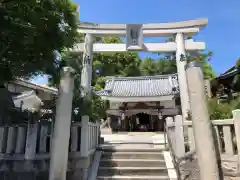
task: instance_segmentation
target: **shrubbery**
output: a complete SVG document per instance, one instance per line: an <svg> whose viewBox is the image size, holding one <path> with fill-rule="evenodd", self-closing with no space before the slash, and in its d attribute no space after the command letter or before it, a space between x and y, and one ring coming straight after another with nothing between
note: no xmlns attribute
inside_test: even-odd
<svg viewBox="0 0 240 180"><path fill-rule="evenodd" d="M209 99L208 102L208 106L210 117L211 120L224 119L228 119L232 118L232 111L236 109L240 109L240 102L239 98L228 103L218 103L218 101L215 97L214 99Z"/></svg>

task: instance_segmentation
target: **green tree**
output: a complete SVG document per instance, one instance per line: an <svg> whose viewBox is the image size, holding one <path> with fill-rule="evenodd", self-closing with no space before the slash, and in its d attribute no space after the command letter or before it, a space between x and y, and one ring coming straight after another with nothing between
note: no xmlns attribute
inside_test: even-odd
<svg viewBox="0 0 240 180"><path fill-rule="evenodd" d="M62 52L64 48L72 47L78 35L77 31L79 15L77 10L78 6L74 4L71 0L46 0L42 1L38 0L27 0L23 1L15 0L7 1L9 0L2 0L0 3L0 20L1 24L0 29L0 68L1 76L0 83L8 81L16 77L30 77L39 73L48 73L52 71L58 63L56 59L56 52Z"/></svg>
<svg viewBox="0 0 240 180"><path fill-rule="evenodd" d="M156 75L157 73L157 64L155 60L151 58L147 58L143 60L142 60L140 65L140 69L141 75L147 76Z"/></svg>
<svg viewBox="0 0 240 180"><path fill-rule="evenodd" d="M140 68L141 74L144 75L161 75L172 74L177 73L176 59L174 54L170 53L172 54L164 54L164 56L161 55L159 59L155 60L151 58L147 58L141 61ZM200 62L203 66L204 78L207 79L211 80L216 77L216 75L213 70L210 64L209 63L210 57L211 59L212 54L211 52L205 53L200 53L198 52L194 54L192 53L187 53L186 58L187 62L195 61Z"/></svg>
<svg viewBox="0 0 240 180"><path fill-rule="evenodd" d="M140 75L139 66L141 61L138 55L138 53L95 53L93 59L93 66L95 71L100 69L100 77L98 74L97 79L102 77L109 76L135 76ZM108 37L109 38L104 38L103 41L105 43L123 43L121 39L117 37L112 38ZM95 82L94 80L93 85L95 85L96 81Z"/></svg>
<svg viewBox="0 0 240 180"><path fill-rule="evenodd" d="M169 57L169 59L165 58L161 58L157 60L157 74L163 75L177 73L177 69L176 62L175 60L171 60Z"/></svg>
<svg viewBox="0 0 240 180"><path fill-rule="evenodd" d="M197 51L193 52L186 52L185 61L186 59L188 63L192 61L196 61L201 63L203 67L204 77L206 79L212 80L213 79L217 76L216 75L212 68L212 67L209 63L213 54L211 51L199 52L201 51ZM157 61L159 62L157 63L158 69L157 74L168 74L177 73L176 58L176 57L175 53L171 53L163 54L157 53L161 56L160 57ZM166 42L175 42L175 37L171 37L166 40ZM191 39L191 37L186 37L186 39Z"/></svg>
<svg viewBox="0 0 240 180"><path fill-rule="evenodd" d="M214 79L215 77L216 79L216 75L212 68L212 67L209 63L212 57L213 53L211 51L207 52L200 52L196 51L198 52L192 53L190 52L186 54L187 60L188 62L195 61L201 63L203 68L204 78L210 80Z"/></svg>

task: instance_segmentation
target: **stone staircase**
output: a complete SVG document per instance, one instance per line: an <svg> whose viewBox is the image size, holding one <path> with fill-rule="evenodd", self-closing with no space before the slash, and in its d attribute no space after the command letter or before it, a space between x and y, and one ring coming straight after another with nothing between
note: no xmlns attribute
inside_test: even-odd
<svg viewBox="0 0 240 180"><path fill-rule="evenodd" d="M102 149L102 154L98 170L97 180L132 180L169 180L168 171L166 167L163 153L161 149L151 148L147 148L143 149L139 148L127 148L129 149L121 148L116 149ZM134 147L136 145L132 144L130 147Z"/></svg>

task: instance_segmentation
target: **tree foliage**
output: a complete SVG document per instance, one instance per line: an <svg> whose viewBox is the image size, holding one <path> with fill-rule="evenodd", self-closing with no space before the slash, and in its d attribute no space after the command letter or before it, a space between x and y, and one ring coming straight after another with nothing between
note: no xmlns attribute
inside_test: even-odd
<svg viewBox="0 0 240 180"><path fill-rule="evenodd" d="M95 71L100 69L100 76L96 77L99 78L107 76L135 76L140 75L139 66L141 61L138 55L138 53L96 53L95 55L94 53L93 66ZM109 38L104 38L103 41L105 43L122 43L121 39L117 37L111 38L107 37ZM93 82L94 84L95 86L95 82Z"/></svg>
<svg viewBox="0 0 240 180"><path fill-rule="evenodd" d="M232 100L228 102L220 103L218 102L217 98L213 98L208 100L208 108L210 116L210 119L213 120L224 119L228 119L232 118L232 111L238 109L240 109L240 97L239 97L236 99Z"/></svg>
<svg viewBox="0 0 240 180"><path fill-rule="evenodd" d="M162 55L156 60L155 60L151 58L147 58L141 61L140 68L141 75L161 75L177 73L177 70L176 59L175 55L171 53L172 54L165 54L164 56ZM198 52L194 54L192 53L187 53L186 57L186 61L188 62L195 61L200 62L202 65L204 74L204 78L207 79L211 80L216 77L216 75L213 70L210 64L209 63L210 58L211 60L212 53L210 52L204 53Z"/></svg>
<svg viewBox="0 0 240 180"><path fill-rule="evenodd" d="M79 16L77 10L78 7L69 0L46 0L42 1L38 0L26 0L22 1L16 0L2 0L0 3L0 20L1 24L0 29L0 67L1 77L0 82L2 83L15 77L19 77L23 76L28 77L41 73L48 73L55 69L56 61L56 52L62 52L63 48L72 47L78 35L77 30Z"/></svg>
<svg viewBox="0 0 240 180"><path fill-rule="evenodd" d="M233 110L230 104L228 103L218 103L218 100L215 98L211 99L209 99L208 102L208 108L211 121L212 120L224 119L228 119L232 117L232 110Z"/></svg>

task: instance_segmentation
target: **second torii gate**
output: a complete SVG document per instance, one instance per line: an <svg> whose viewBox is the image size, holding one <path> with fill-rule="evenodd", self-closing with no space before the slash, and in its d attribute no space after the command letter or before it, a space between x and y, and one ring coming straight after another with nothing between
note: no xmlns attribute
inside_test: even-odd
<svg viewBox="0 0 240 180"><path fill-rule="evenodd" d="M93 52L124 52L131 51L154 52L176 52L176 59L180 92L182 112L184 119L188 118L188 113L190 109L188 91L187 86L185 69L186 61L185 57L186 51L196 51L205 49L205 42L195 42L191 39L185 40L184 36L185 37L191 37L195 35L204 27L207 25L208 21L207 19L201 19L197 20L170 23L152 24L97 24L83 23L80 25L79 32L80 33L86 34L84 43L77 44L71 51L75 53L83 53L83 66L81 80L81 84L84 90L85 90L83 96L91 91L92 67ZM94 38L103 36L115 36L126 37L126 44L110 44L94 43ZM144 37L171 37L175 35L175 42L157 43L144 43Z"/></svg>

